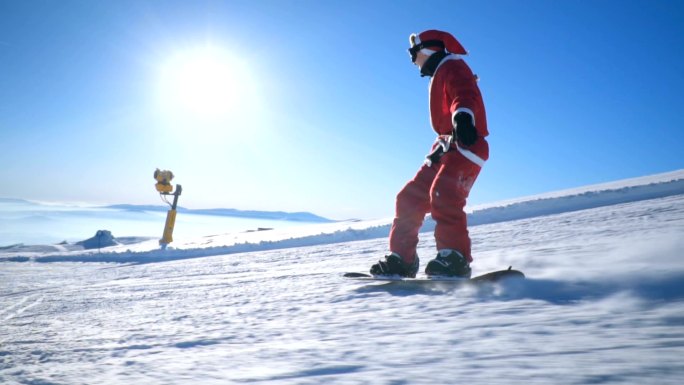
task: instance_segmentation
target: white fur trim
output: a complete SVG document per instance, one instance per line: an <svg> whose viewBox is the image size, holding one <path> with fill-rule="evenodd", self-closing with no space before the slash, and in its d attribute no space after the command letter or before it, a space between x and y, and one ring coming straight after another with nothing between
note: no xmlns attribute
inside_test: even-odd
<svg viewBox="0 0 684 385"><path fill-rule="evenodd" d="M469 114L472 118L473 122L473 125L476 125L475 121L475 117L474 113L471 109L463 107L461 107L457 109L452 113L452 123L455 127L455 115L460 112L465 112Z"/></svg>
<svg viewBox="0 0 684 385"><path fill-rule="evenodd" d="M456 147L459 152L466 158L481 168L485 165L485 160L481 158L470 150L464 149L459 146L456 142Z"/></svg>
<svg viewBox="0 0 684 385"><path fill-rule="evenodd" d="M446 62L450 60L462 60L462 55L454 54L449 54L442 60L436 68L433 75L437 73L438 69Z"/></svg>

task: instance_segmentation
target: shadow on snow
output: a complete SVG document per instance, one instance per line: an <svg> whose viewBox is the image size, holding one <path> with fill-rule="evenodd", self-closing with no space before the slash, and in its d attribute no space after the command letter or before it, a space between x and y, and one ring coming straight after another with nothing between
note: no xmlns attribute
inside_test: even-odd
<svg viewBox="0 0 684 385"><path fill-rule="evenodd" d="M356 289L357 293L379 293L383 292L393 296L432 295L453 295L461 297L503 301L528 299L538 300L560 305L589 300L597 300L621 293L626 293L635 297L657 302L679 301L684 299L684 272L675 272L660 275L640 276L636 275L614 276L608 276L601 279L587 280L536 279L532 278L506 280L495 283L488 282L478 283L437 282L421 283L406 281L378 282L368 283Z"/></svg>

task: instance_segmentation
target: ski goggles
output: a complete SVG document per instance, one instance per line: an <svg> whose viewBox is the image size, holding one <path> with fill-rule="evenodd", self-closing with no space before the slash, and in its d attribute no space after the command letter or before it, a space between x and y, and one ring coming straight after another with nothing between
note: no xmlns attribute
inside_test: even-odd
<svg viewBox="0 0 684 385"><path fill-rule="evenodd" d="M417 53L424 48L431 48L436 47L441 50L445 50L445 46L443 42L439 40L430 40L416 44L415 43L415 35L411 35L411 40L412 46L408 50L410 57L411 55L412 62L416 63L415 62L417 58Z"/></svg>

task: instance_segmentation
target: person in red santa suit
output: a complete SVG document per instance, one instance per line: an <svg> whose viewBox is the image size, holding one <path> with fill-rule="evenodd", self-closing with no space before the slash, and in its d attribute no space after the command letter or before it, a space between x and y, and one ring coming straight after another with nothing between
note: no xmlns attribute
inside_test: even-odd
<svg viewBox="0 0 684 385"><path fill-rule="evenodd" d="M471 245L464 208L469 193L482 167L489 156L489 148L486 138L488 134L485 110L476 77L462 58L467 53L460 43L449 33L437 30L428 30L417 34L410 35L409 53L414 64L419 68L421 76L430 77L429 94L430 121L437 138L425 162L416 174L397 195L395 215L389 237L390 254L372 266L369 272L375 276L390 276L415 277L419 267L419 259L416 252L419 232L426 214L430 213L436 224L434 234L436 242L437 256L426 264L425 274L470 278L472 260Z"/></svg>

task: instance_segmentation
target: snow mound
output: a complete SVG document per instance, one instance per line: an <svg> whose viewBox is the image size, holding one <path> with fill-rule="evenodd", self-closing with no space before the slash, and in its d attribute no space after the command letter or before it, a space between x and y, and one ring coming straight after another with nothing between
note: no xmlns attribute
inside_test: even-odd
<svg viewBox="0 0 684 385"><path fill-rule="evenodd" d="M110 230L98 230L95 235L95 236L86 240L76 243L77 245L81 245L85 250L96 249L101 249L101 248L119 245L112 234Z"/></svg>

